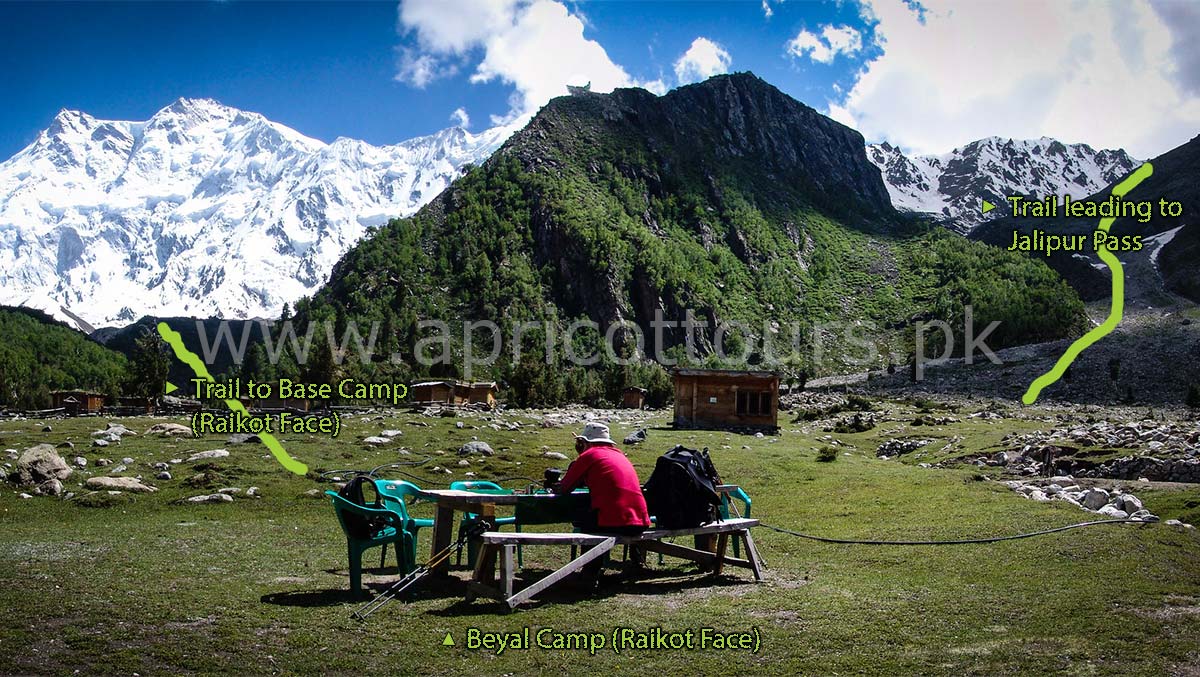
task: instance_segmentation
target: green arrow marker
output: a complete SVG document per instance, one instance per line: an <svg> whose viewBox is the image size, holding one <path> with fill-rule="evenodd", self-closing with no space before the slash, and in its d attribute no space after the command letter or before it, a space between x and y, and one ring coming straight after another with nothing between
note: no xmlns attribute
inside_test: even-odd
<svg viewBox="0 0 1200 677"><path fill-rule="evenodd" d="M177 390L177 386L176 386L169 382L167 382L165 388L164 394L169 394Z"/></svg>
<svg viewBox="0 0 1200 677"><path fill-rule="evenodd" d="M985 199L982 202L982 213L985 214L994 209L997 206Z"/></svg>
<svg viewBox="0 0 1200 677"><path fill-rule="evenodd" d="M455 643L452 637L451 633L448 632L445 637L442 643L443 646L455 646Z"/></svg>

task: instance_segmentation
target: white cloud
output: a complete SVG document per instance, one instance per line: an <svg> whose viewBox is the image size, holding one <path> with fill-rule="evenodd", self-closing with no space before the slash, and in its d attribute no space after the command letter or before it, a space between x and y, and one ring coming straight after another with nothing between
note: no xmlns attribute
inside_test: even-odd
<svg viewBox="0 0 1200 677"><path fill-rule="evenodd" d="M772 17L774 12L770 5L768 0L762 0L761 4L764 15L764 17L768 19Z"/></svg>
<svg viewBox="0 0 1200 677"><path fill-rule="evenodd" d="M699 81L728 71L731 61L730 55L721 45L704 37L697 37L691 44L689 48L674 64L674 69L677 79L680 84Z"/></svg>
<svg viewBox="0 0 1200 677"><path fill-rule="evenodd" d="M804 58L807 53L814 61L826 64L830 64L839 53L849 55L862 50L862 38L858 31L848 26L825 25L818 34L803 29L785 46L788 53L798 58Z"/></svg>
<svg viewBox="0 0 1200 677"><path fill-rule="evenodd" d="M513 87L508 115L492 117L495 124L506 123L533 112L553 97L567 94L566 86L590 83L592 91L605 92L624 86L644 86L659 93L666 88L661 80L639 83L611 59L601 44L584 36L585 25L582 16L555 0L403 0L399 7L398 29L402 34L414 35L419 48L400 61L396 78L420 88L434 79L450 74L475 51L483 53L470 78L473 83L502 82Z"/></svg>
<svg viewBox="0 0 1200 677"><path fill-rule="evenodd" d="M464 107L459 107L451 114L450 119L457 126L464 128L468 128L470 124L470 118Z"/></svg>
<svg viewBox="0 0 1200 677"><path fill-rule="evenodd" d="M443 63L434 57L409 48L397 49L398 58L396 80L407 83L421 90L434 80L452 75L457 71L457 66L452 63Z"/></svg>
<svg viewBox="0 0 1200 677"><path fill-rule="evenodd" d="M1140 158L1150 158L1190 139L1200 127L1200 99L1180 83L1179 49L1172 52L1172 29L1148 3L954 2L950 0L923 0L923 19L903 0L865 0L864 11L876 24L874 33L884 53L865 64L845 97L828 105L831 116L862 131L869 140L887 139L913 152L939 152L984 136L1031 138L1043 135L1100 147L1121 147Z"/></svg>

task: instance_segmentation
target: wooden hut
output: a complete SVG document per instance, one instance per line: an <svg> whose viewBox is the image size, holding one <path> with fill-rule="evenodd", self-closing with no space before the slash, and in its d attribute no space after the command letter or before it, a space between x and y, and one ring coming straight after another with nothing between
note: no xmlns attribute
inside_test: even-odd
<svg viewBox="0 0 1200 677"><path fill-rule="evenodd" d="M409 394L410 401L415 404L427 404L438 403L451 405L466 401L466 394L456 381L444 380L442 381L427 381L414 384L410 387Z"/></svg>
<svg viewBox="0 0 1200 677"><path fill-rule="evenodd" d="M71 415L99 413L104 406L105 396L97 392L78 390L56 390L51 393L54 408L65 409Z"/></svg>
<svg viewBox="0 0 1200 677"><path fill-rule="evenodd" d="M498 386L495 382L477 382L470 385L468 393L468 402L472 404L482 404L490 408L494 408L497 402Z"/></svg>
<svg viewBox="0 0 1200 677"><path fill-rule="evenodd" d="M780 378L778 372L766 371L697 369L681 368L673 371L675 390L674 425L683 428L741 428L777 430L778 399Z"/></svg>
<svg viewBox="0 0 1200 677"><path fill-rule="evenodd" d="M645 405L645 396L648 391L644 388L632 386L625 388L622 394L622 398L620 407L627 409L642 409Z"/></svg>

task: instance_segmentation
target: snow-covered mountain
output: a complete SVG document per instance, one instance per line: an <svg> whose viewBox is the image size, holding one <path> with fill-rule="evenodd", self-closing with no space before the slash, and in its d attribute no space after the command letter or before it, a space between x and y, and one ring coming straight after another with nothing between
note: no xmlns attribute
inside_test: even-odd
<svg viewBox="0 0 1200 677"><path fill-rule="evenodd" d="M968 232L980 223L1006 212L1005 196L1011 195L1038 196L1070 194L1074 199L1091 195L1127 174L1139 164L1123 150L1096 150L1085 144L1066 144L1048 137L1031 140L1017 140L989 136L941 155L906 156L888 143L867 145L868 159L881 170L894 206L901 210L933 214L959 232ZM980 210L982 198L1001 207L985 216Z"/></svg>
<svg viewBox="0 0 1200 677"><path fill-rule="evenodd" d="M516 128L496 128L474 135L458 127L382 148L344 137L326 145L255 113L241 111L210 100L180 99L143 122L97 120L85 113L63 110L32 144L0 166L0 303L40 308L70 323L81 319L94 326L132 321L144 315L168 316L275 317L283 304L313 292L325 279L335 262L372 227L412 213L443 190L465 165L486 159Z"/></svg>

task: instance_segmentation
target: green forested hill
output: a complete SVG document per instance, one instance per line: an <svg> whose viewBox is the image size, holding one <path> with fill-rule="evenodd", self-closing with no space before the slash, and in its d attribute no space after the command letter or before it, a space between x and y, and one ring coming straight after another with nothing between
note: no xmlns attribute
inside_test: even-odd
<svg viewBox="0 0 1200 677"><path fill-rule="evenodd" d="M40 311L23 308L0 307L0 406L27 409L47 408L51 405L50 391L57 389L81 388L116 396L126 375L126 361L123 356L92 341L85 335L58 322Z"/></svg>
<svg viewBox="0 0 1200 677"><path fill-rule="evenodd" d="M743 341L750 343L751 362L763 359L762 336L784 339L774 355L811 374L840 371L864 348L820 333L824 360L812 364L812 338L817 325L837 321L861 324L857 333L878 348L880 365L892 354L907 360L914 317L958 321L965 303L974 304L976 323L1003 322L989 343L994 347L1070 335L1082 329L1083 311L1078 297L1043 263L933 231L894 212L878 172L866 159L861 135L821 115L749 73L717 77L658 97L638 89L556 98L482 166L472 169L414 217L392 221L350 251L337 265L326 288L296 306L299 321L330 320L341 330L348 320L382 322L382 353L406 355L406 365L385 368L418 375L429 370L411 362L422 319L494 320L507 330L524 320L547 320L558 329L579 318L606 326L619 320L637 323L650 341L655 310L667 319L682 320L687 309L711 324L698 341L701 363L712 350L716 322L738 320L752 326L745 338L726 338L727 351L740 355ZM531 341L523 364L502 360L489 374L518 383L534 377L562 381L514 389L519 399L533 391L558 393L592 377L550 359L553 369L537 369L546 362ZM610 397L621 380L648 378L626 371L601 377ZM665 331L671 357L683 356L683 331ZM370 372L384 367L346 364L343 370ZM800 326L801 342L791 341L790 323ZM452 373L462 361L456 353L446 369ZM595 341L580 331L576 344Z"/></svg>

